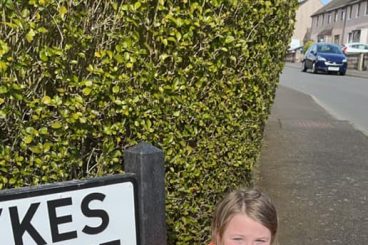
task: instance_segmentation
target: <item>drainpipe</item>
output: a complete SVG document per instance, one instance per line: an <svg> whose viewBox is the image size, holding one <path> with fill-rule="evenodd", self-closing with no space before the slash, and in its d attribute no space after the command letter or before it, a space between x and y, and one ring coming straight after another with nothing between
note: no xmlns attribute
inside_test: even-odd
<svg viewBox="0 0 368 245"><path fill-rule="evenodd" d="M348 18L347 7L346 5L344 10L345 14L344 17L344 21L342 35L341 41L343 42L340 44L344 44L345 31L347 16ZM348 41L347 42L348 44Z"/></svg>

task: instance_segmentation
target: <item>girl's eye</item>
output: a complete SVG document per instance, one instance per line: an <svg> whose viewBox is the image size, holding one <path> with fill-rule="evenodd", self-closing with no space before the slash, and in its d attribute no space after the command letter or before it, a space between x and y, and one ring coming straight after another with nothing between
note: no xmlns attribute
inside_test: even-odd
<svg viewBox="0 0 368 245"><path fill-rule="evenodd" d="M256 244L262 244L266 243L266 240L259 239L261 240L256 240Z"/></svg>

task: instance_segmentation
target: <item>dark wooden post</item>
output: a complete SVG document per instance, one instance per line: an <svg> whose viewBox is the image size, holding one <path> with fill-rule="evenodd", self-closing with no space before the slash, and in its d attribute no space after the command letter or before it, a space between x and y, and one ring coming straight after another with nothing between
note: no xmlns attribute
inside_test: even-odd
<svg viewBox="0 0 368 245"><path fill-rule="evenodd" d="M148 143L142 142L135 146L126 150L124 158L125 166L125 171L128 173L133 173L136 175L138 184L138 205L139 209L140 237L141 245L167 245L167 235L165 219L165 189L164 180L165 176L164 163L164 156L162 151Z"/></svg>

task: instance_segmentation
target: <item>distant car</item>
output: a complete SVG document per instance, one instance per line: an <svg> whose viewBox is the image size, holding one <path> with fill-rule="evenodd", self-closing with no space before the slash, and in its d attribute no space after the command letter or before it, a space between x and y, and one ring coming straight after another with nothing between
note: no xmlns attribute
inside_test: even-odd
<svg viewBox="0 0 368 245"><path fill-rule="evenodd" d="M368 44L360 43L346 43L348 44L344 44L342 50L345 54L362 53L368 53Z"/></svg>
<svg viewBox="0 0 368 245"><path fill-rule="evenodd" d="M335 72L341 75L345 75L347 68L347 59L345 55L341 50L340 46L335 44L327 43L315 43L308 49L302 61L302 71L305 72L309 69L311 69L313 73L317 73L319 71L328 72L326 73Z"/></svg>

